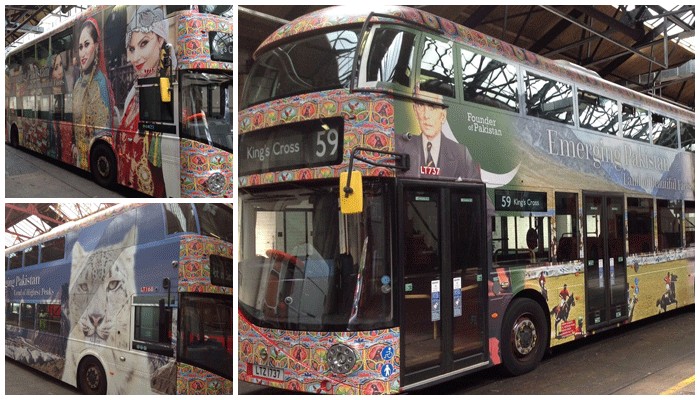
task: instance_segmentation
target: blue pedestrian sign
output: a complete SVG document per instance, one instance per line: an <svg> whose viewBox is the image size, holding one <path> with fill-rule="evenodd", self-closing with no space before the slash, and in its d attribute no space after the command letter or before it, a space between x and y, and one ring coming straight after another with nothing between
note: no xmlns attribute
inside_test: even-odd
<svg viewBox="0 0 700 400"><path fill-rule="evenodd" d="M388 378L393 374L394 368L392 364L383 364L381 368L381 373L383 377Z"/></svg>

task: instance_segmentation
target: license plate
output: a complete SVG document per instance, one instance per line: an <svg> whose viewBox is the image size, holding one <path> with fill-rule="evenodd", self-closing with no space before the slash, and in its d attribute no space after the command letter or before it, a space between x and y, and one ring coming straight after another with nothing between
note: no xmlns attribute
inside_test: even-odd
<svg viewBox="0 0 700 400"><path fill-rule="evenodd" d="M284 374L283 369L274 367L251 364L251 375L258 378L263 378L271 380L282 381Z"/></svg>

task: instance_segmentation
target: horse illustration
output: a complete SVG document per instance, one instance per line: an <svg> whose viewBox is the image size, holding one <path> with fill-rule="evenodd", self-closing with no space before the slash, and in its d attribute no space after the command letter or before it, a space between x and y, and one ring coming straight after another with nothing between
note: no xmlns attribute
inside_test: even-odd
<svg viewBox="0 0 700 400"><path fill-rule="evenodd" d="M675 298L671 296L670 292L667 292L662 295L660 299L657 300L656 305L659 309L659 313L667 311L667 307L671 305L671 304L675 304L676 308L678 307L678 302Z"/></svg>
<svg viewBox="0 0 700 400"><path fill-rule="evenodd" d="M667 311L667 307L671 305L671 304L675 304L676 308L678 307L678 302L676 299L676 295L675 284L678 278L677 275L669 273L665 280L667 284L666 291L661 297L661 298L657 300L656 305L659 309L659 313Z"/></svg>
<svg viewBox="0 0 700 400"><path fill-rule="evenodd" d="M575 296L571 293L563 306L559 305L556 306L551 310L550 315L555 317L554 331L556 336L559 337L558 328L558 324L562 321L567 322L571 307L575 306Z"/></svg>

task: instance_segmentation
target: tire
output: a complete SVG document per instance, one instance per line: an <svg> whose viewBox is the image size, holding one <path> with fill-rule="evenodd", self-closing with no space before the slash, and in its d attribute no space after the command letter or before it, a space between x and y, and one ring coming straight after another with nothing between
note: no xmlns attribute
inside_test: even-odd
<svg viewBox="0 0 700 400"><path fill-rule="evenodd" d="M90 155L90 167L93 178L100 186L107 188L111 186L116 182L117 170L117 164L115 155L109 146L105 144L99 143L92 147Z"/></svg>
<svg viewBox="0 0 700 400"><path fill-rule="evenodd" d="M104 370L99 361L95 357L88 356L81 361L78 370L78 387L85 395L102 395L106 394L107 388L107 378Z"/></svg>
<svg viewBox="0 0 700 400"><path fill-rule="evenodd" d="M12 125L11 129L10 142L10 143L13 148L19 148L18 134L18 130L16 126L17 125Z"/></svg>
<svg viewBox="0 0 700 400"><path fill-rule="evenodd" d="M511 303L506 312L503 322L501 336L501 355L504 369L508 374L516 376L532 371L537 367L543 356L547 346L548 327L545 314L537 302L528 298L517 298Z"/></svg>

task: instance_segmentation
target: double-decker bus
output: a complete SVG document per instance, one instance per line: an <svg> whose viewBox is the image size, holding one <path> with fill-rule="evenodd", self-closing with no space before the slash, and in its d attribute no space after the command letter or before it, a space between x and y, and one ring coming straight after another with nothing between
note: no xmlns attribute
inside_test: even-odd
<svg viewBox="0 0 700 400"><path fill-rule="evenodd" d="M232 394L233 360L233 315L232 206L222 204L173 204L119 204L80 220L67 223L23 243L6 249L5 280L6 284L5 355L76 387L86 394Z"/></svg>
<svg viewBox="0 0 700 400"><path fill-rule="evenodd" d="M122 185L155 197L233 197L233 129L233 23L229 7L199 6L98 6L87 10L76 18L20 46L5 57L6 142L90 172L96 182L103 186Z"/></svg>
<svg viewBox="0 0 700 400"><path fill-rule="evenodd" d="M323 9L293 21L279 29L260 45L242 96L239 117L239 183L238 380L297 391L352 394L395 393L437 383L497 364L513 375L534 370L548 348L694 303L694 113L611 83L577 67L550 60L423 11L402 7L378 7L372 14L348 7Z"/></svg>

